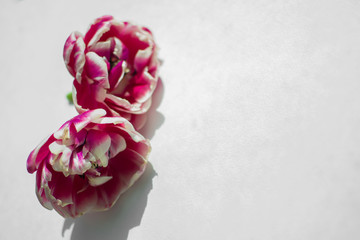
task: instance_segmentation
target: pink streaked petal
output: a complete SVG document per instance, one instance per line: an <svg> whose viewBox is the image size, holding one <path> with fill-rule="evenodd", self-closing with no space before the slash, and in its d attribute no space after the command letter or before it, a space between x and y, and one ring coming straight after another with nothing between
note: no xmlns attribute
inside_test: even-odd
<svg viewBox="0 0 360 240"><path fill-rule="evenodd" d="M87 132L86 130L82 129L81 131L76 134L75 139L75 146L79 146L83 144L84 143L86 138Z"/></svg>
<svg viewBox="0 0 360 240"><path fill-rule="evenodd" d="M98 199L95 188L90 186L86 178L81 178L78 176L74 178L73 204L67 206L63 208L67 212L70 217L77 217L83 215L83 214L93 210L96 206Z"/></svg>
<svg viewBox="0 0 360 240"><path fill-rule="evenodd" d="M78 176L76 175L71 175L67 177L66 177L60 172L52 171L52 177L51 181L48 182L48 192L46 192L47 198L51 201L53 206L56 207L56 205L62 206L63 207L73 203L74 178Z"/></svg>
<svg viewBox="0 0 360 240"><path fill-rule="evenodd" d="M93 94L94 92L94 100L97 100L95 101L101 104L104 100L105 100L107 92L106 88L108 88L109 87L103 88L105 87L101 85L103 84L93 84L91 85L90 86L90 90ZM108 81L106 81L108 87Z"/></svg>
<svg viewBox="0 0 360 240"><path fill-rule="evenodd" d="M124 45L119 39L115 37L116 38L113 38L115 42L115 46L113 50L113 54L119 59L127 59L127 54L126 56L127 51L126 47Z"/></svg>
<svg viewBox="0 0 360 240"><path fill-rule="evenodd" d="M115 43L114 38L110 38L105 41L101 42L97 42L90 47L89 50L93 52L94 52L101 57L105 57L106 59L110 59L111 53L113 52L115 45Z"/></svg>
<svg viewBox="0 0 360 240"><path fill-rule="evenodd" d="M121 41L126 45L129 50L131 54L130 59L134 59L136 52L140 49L145 49L149 47L151 42L153 42L153 39L151 35L147 32L143 30L138 26L137 25L127 24L123 30L121 31L120 36Z"/></svg>
<svg viewBox="0 0 360 240"><path fill-rule="evenodd" d="M76 77L76 66L75 68L77 58L79 62L78 56L79 58L79 52L83 52L81 53L83 54L85 48L85 44L81 44L83 43L82 38L82 34L78 32L73 32L68 38L65 43L63 52L63 56L65 64L72 76ZM77 40L82 39L79 41Z"/></svg>
<svg viewBox="0 0 360 240"><path fill-rule="evenodd" d="M142 30L148 32L152 37L152 32L150 31L151 30L146 27L141 27Z"/></svg>
<svg viewBox="0 0 360 240"><path fill-rule="evenodd" d="M53 135L56 139L60 140L61 138L61 140L66 137L69 137L68 131L69 133L68 124L69 126L69 121L65 122Z"/></svg>
<svg viewBox="0 0 360 240"><path fill-rule="evenodd" d="M107 65L103 59L103 58L93 52L88 52L86 55L86 59L85 70L87 75L90 79L98 82L101 83L102 87L107 88L109 88L108 77Z"/></svg>
<svg viewBox="0 0 360 240"><path fill-rule="evenodd" d="M114 19L111 20L111 25L109 31L108 31L102 35L100 39L97 41L104 41L109 38L113 37L118 38L121 40L120 36L122 35L120 34L123 30L126 25L124 22L120 22Z"/></svg>
<svg viewBox="0 0 360 240"><path fill-rule="evenodd" d="M97 191L98 199L97 206L97 210L102 210L107 209L113 206L121 194L127 190L141 174L144 170L146 165L146 160L138 154L133 154L133 151L124 150L126 151L121 152L114 158L109 161L109 166L107 170L106 176L114 176L111 180L95 188Z"/></svg>
<svg viewBox="0 0 360 240"><path fill-rule="evenodd" d="M106 111L103 109L97 109L93 110L90 110L79 115L75 117L68 122L73 122L76 128L77 132L79 132L89 124L89 123L98 121L100 118L106 115Z"/></svg>
<svg viewBox="0 0 360 240"><path fill-rule="evenodd" d="M48 186L48 182L51 181L52 176L51 172L47 169L45 164L43 161L39 167L39 169L36 174L36 194L39 201L44 207L50 210L53 209L53 208L50 201L46 196L44 188Z"/></svg>
<svg viewBox="0 0 360 240"><path fill-rule="evenodd" d="M112 133L109 133L110 139L111 137L111 142L109 158L113 158L115 156L120 152L125 150L126 148L126 143L125 139L121 135Z"/></svg>
<svg viewBox="0 0 360 240"><path fill-rule="evenodd" d="M106 97L105 102L108 106L116 111L122 112L126 112L130 113L137 114L145 113L149 108L151 104L151 99L149 99L150 101L143 104L142 103L138 103L136 102L132 104L127 100L123 98L110 94L107 94Z"/></svg>
<svg viewBox="0 0 360 240"><path fill-rule="evenodd" d="M120 117L112 117L107 119L110 119L108 120L115 118L120 120L115 123L115 126L110 125L106 126L106 131L115 134L122 136L125 139L126 143L126 149L131 149L135 150L141 154L141 155L146 156L150 153L151 149L150 143L149 140L145 139L140 133L135 130L132 124L125 119ZM104 117L105 123L109 121L105 118Z"/></svg>
<svg viewBox="0 0 360 240"><path fill-rule="evenodd" d="M133 150L128 149L118 154L115 158L111 159L111 165L112 169L116 170L113 175L114 179L117 178L120 180L122 186L120 193L122 193L132 186L137 179L142 175L146 167L147 162L146 158L145 158Z"/></svg>
<svg viewBox="0 0 360 240"><path fill-rule="evenodd" d="M74 103L76 109L79 113L83 113L89 110L90 109L104 109L105 111L109 113L109 110L110 111L108 107L103 101L105 98L106 93L105 92L106 90L97 84L92 84L90 85L86 83L80 85L77 81L73 81L73 85Z"/></svg>
<svg viewBox="0 0 360 240"><path fill-rule="evenodd" d="M110 90L115 89L121 81L123 78L127 65L126 61L122 60L121 60L111 69L109 77Z"/></svg>
<svg viewBox="0 0 360 240"><path fill-rule="evenodd" d="M148 73L147 69L145 69L145 70L135 81L139 83L137 84L132 89L132 96L137 102L142 103L143 103L149 99L152 95L155 89L157 83L157 79L156 79Z"/></svg>
<svg viewBox="0 0 360 240"><path fill-rule="evenodd" d="M40 164L48 154L50 154L48 147L51 142L54 141L54 137L51 135L50 137L46 138L32 151L28 157L27 162L27 170L30 174L31 173L35 172L38 168Z"/></svg>
<svg viewBox="0 0 360 240"><path fill-rule="evenodd" d="M63 58L66 64L69 63L70 59L70 56L73 49L74 45L76 41L79 37L82 37L82 34L79 32L75 31L74 33L73 31L67 39L64 45L63 54Z"/></svg>
<svg viewBox="0 0 360 240"><path fill-rule="evenodd" d="M77 81L81 82L81 76L83 69L85 61L85 47L86 47L82 37L80 33L75 32L71 34L66 43L64 49L64 58L65 64L71 75L75 77Z"/></svg>
<svg viewBox="0 0 360 240"><path fill-rule="evenodd" d="M91 46L99 40L103 34L110 30L111 22L113 18L110 16L105 16L107 17L100 18L95 20L94 24L91 25L84 38L85 42L89 48Z"/></svg>
<svg viewBox="0 0 360 240"><path fill-rule="evenodd" d="M91 163L83 157L83 155L82 151L74 151L71 158L69 167L70 167L69 171L72 175L76 174L80 175L84 174L87 170L91 168Z"/></svg>
<svg viewBox="0 0 360 240"><path fill-rule="evenodd" d="M127 123L131 125L131 123L127 121L128 120L124 118L119 116L115 116L117 117L105 117L101 118L99 122L98 123L102 125L106 124L117 125L121 125L123 127L125 123Z"/></svg>
<svg viewBox="0 0 360 240"><path fill-rule="evenodd" d="M133 114L125 112L121 112L121 116L130 122L136 130L140 130L145 124L147 119L147 115L146 113L142 114Z"/></svg>
<svg viewBox="0 0 360 240"><path fill-rule="evenodd" d="M95 156L88 150L87 151L86 155L83 151L83 156L85 156L85 160L86 158L89 162L93 163L97 163L97 160ZM85 146L85 144L83 148L85 147L88 148Z"/></svg>
<svg viewBox="0 0 360 240"><path fill-rule="evenodd" d="M72 89L73 102L76 109L78 113L82 114L83 113L89 110L90 109L83 108L80 104L79 106L78 99L77 91L75 85L76 84L73 84ZM74 83L76 81L75 79Z"/></svg>
<svg viewBox="0 0 360 240"><path fill-rule="evenodd" d="M110 15L106 15L99 17L94 20L93 24L97 24L98 23L110 21L114 20L114 17Z"/></svg>
<svg viewBox="0 0 360 240"><path fill-rule="evenodd" d="M66 147L65 145L64 149L60 155L55 155L53 156L54 158L50 160L50 162L52 166L53 169L58 172L63 172L64 175L67 176L70 174L69 169L70 159L72 155L73 148L70 146Z"/></svg>
<svg viewBox="0 0 360 240"><path fill-rule="evenodd" d="M81 79L81 74L82 74L85 62L85 44L83 40L83 38L78 38L74 47L73 51L74 65L74 69L76 73L76 75L74 76L80 83Z"/></svg>
<svg viewBox="0 0 360 240"><path fill-rule="evenodd" d="M70 34L70 35L67 39L64 46L63 53L63 57L65 64L69 71L72 76L75 76L75 72L73 68L69 66L70 61L72 52L77 39L81 34L78 32L74 32Z"/></svg>
<svg viewBox="0 0 360 240"><path fill-rule="evenodd" d="M127 109L131 109L131 103L127 100L125 99L112 94L107 94L106 97L105 102L108 104L116 105L121 108Z"/></svg>
<svg viewBox="0 0 360 240"><path fill-rule="evenodd" d="M148 71L156 80L157 82L159 77L158 74L158 69L161 64L160 60L158 58L158 49L155 45L153 52L153 53L148 64Z"/></svg>
<svg viewBox="0 0 360 240"><path fill-rule="evenodd" d="M142 158L138 163L138 169L132 176L129 180L128 184L128 188L130 188L141 176L144 172L146 168L147 163L146 159ZM136 152L133 153L137 154ZM141 156L140 154L139 157Z"/></svg>
<svg viewBox="0 0 360 240"><path fill-rule="evenodd" d="M88 180L89 180L89 184L94 187L96 187L104 184L113 178L112 176L101 176L97 177L87 176Z"/></svg>
<svg viewBox="0 0 360 240"><path fill-rule="evenodd" d="M89 130L87 136L85 145L86 145L89 150L96 158L100 160L100 164L104 167L107 167L108 163L108 153L111 143L111 139L107 133L101 131L93 130Z"/></svg>
<svg viewBox="0 0 360 240"><path fill-rule="evenodd" d="M58 140L53 142L49 145L49 149L51 153L57 155L61 153L65 150L66 146L62 144L62 141Z"/></svg>
<svg viewBox="0 0 360 240"><path fill-rule="evenodd" d="M117 133L121 135L125 138L127 145L127 147L125 151L128 149L135 151L141 155L145 158L147 158L147 157L151 151L151 147L150 142L149 140L144 138L140 133L134 130L133 129L132 131L133 127L129 128L126 125L126 128L121 127L117 129L112 128L111 131L110 129L108 130L113 132L113 133Z"/></svg>
<svg viewBox="0 0 360 240"><path fill-rule="evenodd" d="M143 50L138 50L135 56L134 61L134 67L137 72L142 72L144 69L148 64L153 52L153 48L154 47L150 46L149 47Z"/></svg>

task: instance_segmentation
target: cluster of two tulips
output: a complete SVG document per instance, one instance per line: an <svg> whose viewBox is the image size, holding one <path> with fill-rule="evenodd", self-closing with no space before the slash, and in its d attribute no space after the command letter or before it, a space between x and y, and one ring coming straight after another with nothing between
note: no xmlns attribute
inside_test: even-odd
<svg viewBox="0 0 360 240"><path fill-rule="evenodd" d="M84 36L78 32L72 33L66 41L63 55L66 67L74 78L72 96L74 105L79 114L62 125L59 130L52 134L36 147L30 154L27 161L27 170L31 173L36 172L36 194L41 204L48 209L54 209L61 215L65 217L76 217L88 212L106 210L112 207L122 193L128 189L142 174L145 169L148 155L151 149L149 141L138 132L145 124L154 91L157 85L159 62L157 56L157 48L151 32L146 28L129 23L116 21L112 16L103 16L93 22Z"/></svg>

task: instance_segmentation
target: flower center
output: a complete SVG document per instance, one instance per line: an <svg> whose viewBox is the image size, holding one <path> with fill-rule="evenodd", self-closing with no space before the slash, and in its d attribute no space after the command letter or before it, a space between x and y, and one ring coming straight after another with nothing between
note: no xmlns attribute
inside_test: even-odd
<svg viewBox="0 0 360 240"><path fill-rule="evenodd" d="M112 69L121 61L117 56L113 55L112 57L111 55L110 62L110 72L111 70Z"/></svg>

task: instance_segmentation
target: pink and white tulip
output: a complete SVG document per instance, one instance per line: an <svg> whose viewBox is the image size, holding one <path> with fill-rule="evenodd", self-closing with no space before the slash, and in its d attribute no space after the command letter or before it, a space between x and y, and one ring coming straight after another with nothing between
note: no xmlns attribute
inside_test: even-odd
<svg viewBox="0 0 360 240"><path fill-rule="evenodd" d="M75 32L70 35L65 43L63 55L66 66L70 73L75 79L73 83L73 100L76 108L79 113L92 109L104 108L109 116L122 116L132 122L136 129L140 129L144 124L146 120L145 114L148 110L151 104L152 95L156 87L158 79L158 72L159 62L157 58L157 47L155 43L151 32L147 28L138 26L127 22L118 22L111 16L104 16L95 20L84 36L80 32Z"/></svg>
<svg viewBox="0 0 360 240"><path fill-rule="evenodd" d="M121 117L105 117L106 111L102 109L98 109L85 112L64 123L61 128L36 147L29 156L27 162L27 169L30 174L36 172L36 193L40 202L45 208L54 209L64 217L76 217L88 212L106 210L113 206L121 194L125 191L141 176L145 169L150 148L150 143L143 136L136 132L130 122Z"/></svg>

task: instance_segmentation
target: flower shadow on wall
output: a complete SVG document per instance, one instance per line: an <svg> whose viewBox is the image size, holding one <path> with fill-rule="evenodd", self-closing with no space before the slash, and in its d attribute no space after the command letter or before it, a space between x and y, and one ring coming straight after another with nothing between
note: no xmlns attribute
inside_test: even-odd
<svg viewBox="0 0 360 240"><path fill-rule="evenodd" d="M146 123L143 128L138 131L144 136L144 137L148 139L152 139L154 135L156 130L162 125L165 119L163 115L159 112L157 110L162 100L164 92L164 88L162 79L160 77L158 80L157 86L153 94L152 100L152 104L147 114L148 118ZM151 160L151 156L150 154L150 158Z"/></svg>
<svg viewBox="0 0 360 240"><path fill-rule="evenodd" d="M148 195L152 189L152 180L157 174L150 163L152 159L150 152L149 162L143 176L129 189L124 193L110 210L102 212L89 213L76 219L69 218L65 219L62 231L62 236L74 224L71 236L71 240L97 240L95 239L110 240L114 239L121 240L127 240L130 229L140 225L147 203L147 199ZM148 119L144 127L139 132L145 137L150 139L154 136L155 132L163 123L165 119L163 115L156 110L162 101L164 90L163 84L161 79L159 79L157 87L154 93L152 105L147 114Z"/></svg>

